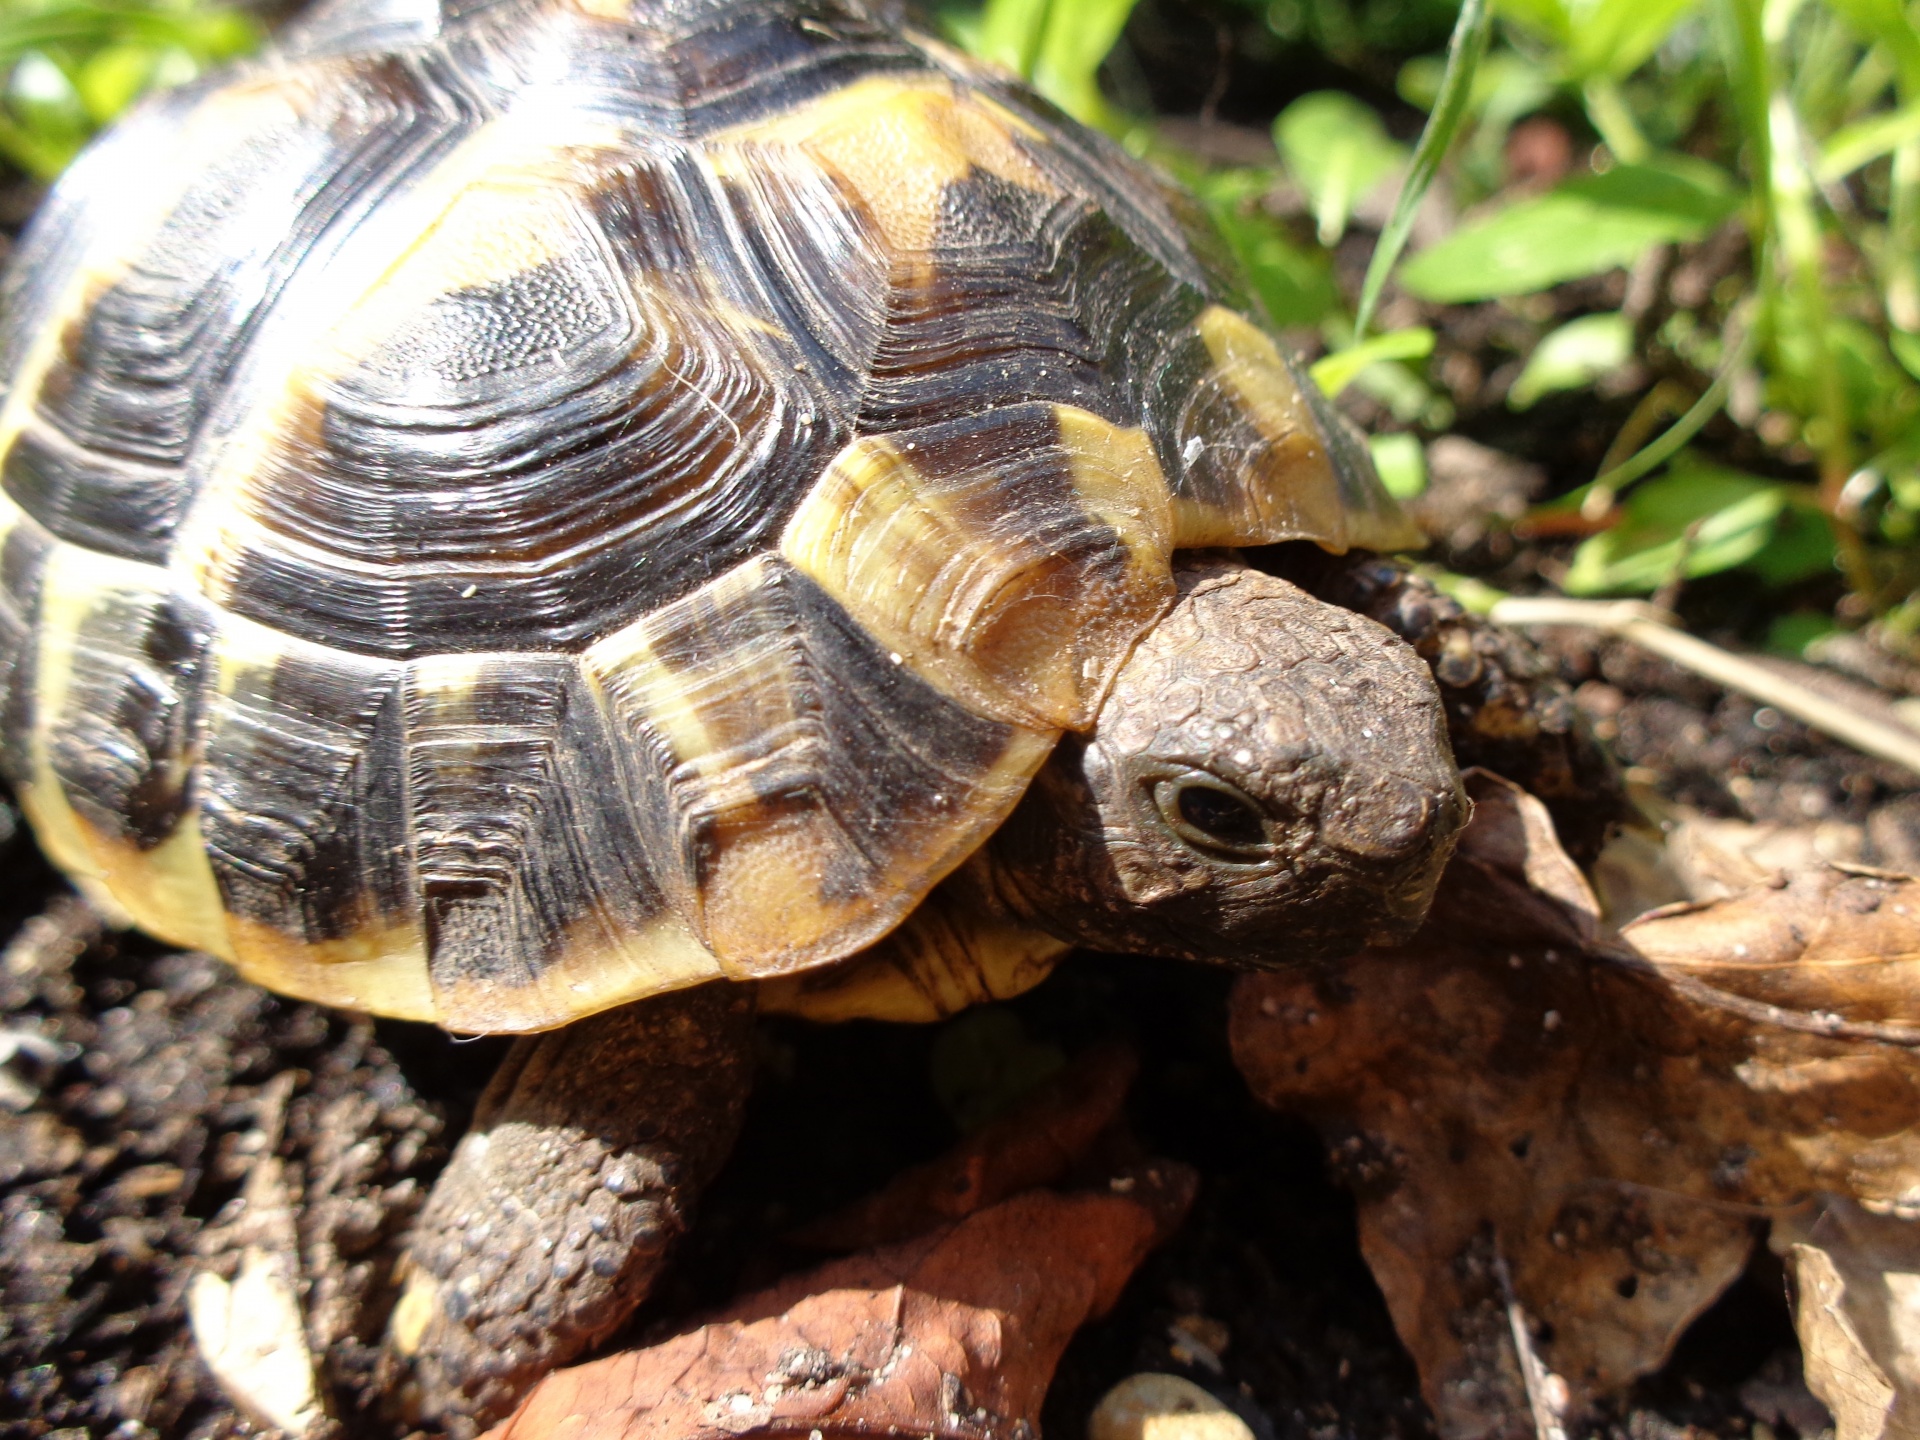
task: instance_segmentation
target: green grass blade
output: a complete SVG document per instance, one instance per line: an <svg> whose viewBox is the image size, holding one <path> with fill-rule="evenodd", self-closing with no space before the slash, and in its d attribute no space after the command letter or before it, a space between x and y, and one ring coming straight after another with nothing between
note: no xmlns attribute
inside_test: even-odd
<svg viewBox="0 0 1920 1440"><path fill-rule="evenodd" d="M1582 508L1586 513L1603 514L1612 507L1613 498L1622 490L1673 458L1724 405L1734 377L1749 360L1754 352L1754 329L1744 325L1738 344L1728 353L1708 389L1668 430L1627 459L1593 480Z"/></svg>
<svg viewBox="0 0 1920 1440"><path fill-rule="evenodd" d="M1335 397L1372 365L1383 361L1424 359L1432 353L1436 338L1433 331L1425 327L1412 327L1360 341L1329 354L1310 367L1311 376L1317 386L1330 398Z"/></svg>
<svg viewBox="0 0 1920 1440"><path fill-rule="evenodd" d="M1901 73L1904 88L1910 92L1920 90L1920 34L1899 0L1826 0L1829 7L1843 16L1868 37L1884 46Z"/></svg>
<svg viewBox="0 0 1920 1440"><path fill-rule="evenodd" d="M1042 39L1030 73L1037 89L1082 122L1113 132L1123 128L1121 120L1106 102L1098 86L1098 71L1124 30L1136 0L1060 0L1049 8Z"/></svg>
<svg viewBox="0 0 1920 1440"><path fill-rule="evenodd" d="M988 0L981 16L976 38L975 54L1003 65L1030 80L1047 25L1050 6L1047 0Z"/></svg>
<svg viewBox="0 0 1920 1440"><path fill-rule="evenodd" d="M1355 341L1363 341L1386 283L1411 233L1414 217L1468 113L1475 74L1488 46L1494 17L1488 0L1465 0L1448 46L1447 60L1439 94L1416 147L1387 224L1377 242L1366 273L1355 326Z"/></svg>
<svg viewBox="0 0 1920 1440"><path fill-rule="evenodd" d="M1823 185L1836 183L1865 165L1920 138L1920 101L1913 101L1891 112L1874 115L1834 131L1821 148L1817 178Z"/></svg>

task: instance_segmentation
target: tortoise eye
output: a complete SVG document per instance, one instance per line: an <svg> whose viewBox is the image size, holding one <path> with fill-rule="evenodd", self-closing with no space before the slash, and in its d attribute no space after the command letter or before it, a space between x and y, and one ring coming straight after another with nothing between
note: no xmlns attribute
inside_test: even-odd
<svg viewBox="0 0 1920 1440"><path fill-rule="evenodd" d="M1184 843L1205 853L1246 862L1259 860L1269 848L1266 820L1256 803L1239 790L1212 776L1194 773L1162 781L1154 787L1154 800L1165 822Z"/></svg>

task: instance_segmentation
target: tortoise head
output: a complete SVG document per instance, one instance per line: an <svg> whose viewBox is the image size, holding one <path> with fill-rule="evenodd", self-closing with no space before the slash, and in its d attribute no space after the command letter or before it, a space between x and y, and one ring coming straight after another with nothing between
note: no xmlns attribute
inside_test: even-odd
<svg viewBox="0 0 1920 1440"><path fill-rule="evenodd" d="M1373 621L1314 599L1284 580L1239 566L1203 560L1182 567L1177 604L1137 645L1087 735L1067 737L981 859L1001 901L1033 924L1079 944L1180 958L1263 965L1341 956L1369 944L1403 941L1420 924L1468 809L1449 747L1440 698L1427 668L1409 647Z"/></svg>

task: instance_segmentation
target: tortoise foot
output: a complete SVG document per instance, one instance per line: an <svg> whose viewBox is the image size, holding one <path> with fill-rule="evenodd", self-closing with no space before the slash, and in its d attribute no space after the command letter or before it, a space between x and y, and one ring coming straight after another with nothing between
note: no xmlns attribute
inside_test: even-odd
<svg viewBox="0 0 1920 1440"><path fill-rule="evenodd" d="M720 984L638 1002L517 1043L497 1073L411 1234L401 1270L404 1288L386 1334L384 1371L391 1402L405 1421L470 1436L506 1415L540 1376L582 1354L615 1331L645 1297L686 1223L691 1203L724 1160L734 1140L750 1081L751 994L746 987Z"/></svg>

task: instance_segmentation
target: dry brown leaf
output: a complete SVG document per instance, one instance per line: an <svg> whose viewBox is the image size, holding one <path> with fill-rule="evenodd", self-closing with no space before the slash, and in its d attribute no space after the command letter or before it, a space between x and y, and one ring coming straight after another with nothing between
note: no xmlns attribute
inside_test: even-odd
<svg viewBox="0 0 1920 1440"><path fill-rule="evenodd" d="M1833 821L1794 825L1758 823L1709 816L1677 808L1667 831L1666 857L1689 895L1700 900L1727 898L1766 883L1778 875L1820 869L1832 863L1848 864L1862 861L1866 847L1864 827Z"/></svg>
<svg viewBox="0 0 1920 1440"><path fill-rule="evenodd" d="M1193 1196L1194 1176L1183 1167L1162 1163L1117 1178L1109 1194L1023 1193L935 1233L829 1264L741 1302L713 1323L648 1349L616 1355L547 1376L491 1440L703 1440L707 1437L790 1434L970 1437L974 1440L1031 1433L1058 1357L1081 1322L1110 1308L1141 1259L1177 1226Z"/></svg>
<svg viewBox="0 0 1920 1440"><path fill-rule="evenodd" d="M1592 891L1560 850L1540 804L1491 775L1469 777L1477 811L1427 928L1406 947L1368 952L1321 980L1283 973L1247 977L1235 990L1232 1026L1236 1059L1263 1101L1313 1118L1360 1202L1361 1242L1449 1438L1533 1435L1496 1273L1504 1260L1542 1361L1564 1384L1570 1415L1661 1363L1682 1329L1741 1271L1758 1223L1830 1191L1892 1206L1920 1202L1920 1065L1913 1050L1860 1038L1863 1028L1920 1019L1914 956L1920 952L1920 883L1825 870L1709 906L1681 906L1628 927L1629 950L1602 934Z"/></svg>
<svg viewBox="0 0 1920 1440"><path fill-rule="evenodd" d="M1137 1057L1125 1045L1098 1046L1076 1059L1065 1071L1039 1086L1014 1107L933 1161L905 1170L881 1191L794 1233L794 1240L831 1251L890 1243L963 1218L1016 1193L1059 1181L1119 1119L1124 1100L1138 1069Z"/></svg>
<svg viewBox="0 0 1920 1440"><path fill-rule="evenodd" d="M1770 1242L1788 1261L1796 1293L1796 1319L1808 1385L1833 1414L1837 1440L1895 1440L1920 1434L1920 1221L1871 1212L1840 1196L1822 1196L1814 1206L1776 1222Z"/></svg>

